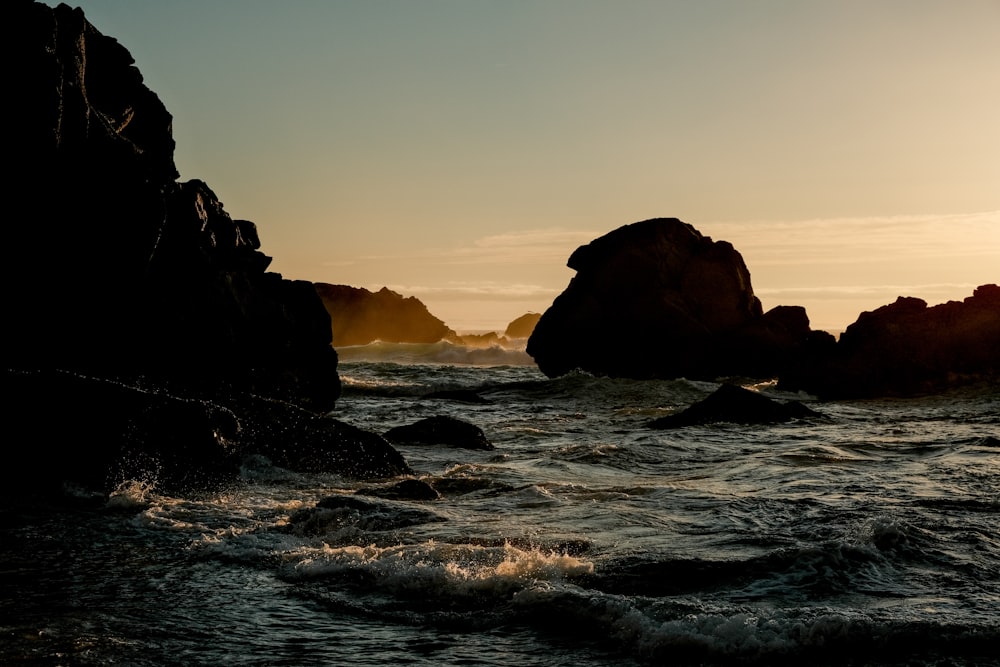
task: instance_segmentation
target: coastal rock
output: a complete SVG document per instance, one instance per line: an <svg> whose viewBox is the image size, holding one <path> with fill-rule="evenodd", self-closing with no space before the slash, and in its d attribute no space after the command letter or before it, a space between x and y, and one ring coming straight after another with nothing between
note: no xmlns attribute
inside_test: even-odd
<svg viewBox="0 0 1000 667"><path fill-rule="evenodd" d="M760 301L754 296L749 273L740 254L729 243L705 237L690 225L673 218L647 220L622 227L575 250L567 264L578 273L540 318L528 342L527 350L544 374L553 377L578 369L601 375L637 378L712 378L737 375L777 376L783 368L796 362L799 350L809 346L810 329L803 309L763 313Z"/></svg>
<svg viewBox="0 0 1000 667"><path fill-rule="evenodd" d="M415 297L405 297L385 287L376 292L352 286L316 283L315 288L330 316L333 342L336 347L368 344L377 340L398 343L433 343L457 335L444 322L432 315L423 303Z"/></svg>
<svg viewBox="0 0 1000 667"><path fill-rule="evenodd" d="M510 322L505 329L504 336L511 339L526 339L530 337L541 316L539 313L527 313Z"/></svg>
<svg viewBox="0 0 1000 667"><path fill-rule="evenodd" d="M16 167L4 181L5 200L24 204L25 220L6 226L6 246L11 249L3 263L6 318L18 325L4 327L2 352L7 369L59 369L94 375L140 378L205 389L223 387L279 397L319 411L331 408L340 391L327 313L308 283L294 283L264 271L271 259L257 250L260 244L253 223L231 219L214 193L201 181L180 182L173 158L172 118L156 95L147 88L129 52L115 40L99 33L78 10L62 4L55 8L22 0L5 7L12 30L5 43L15 63L6 90L8 125L17 129L17 140L8 146L8 161Z"/></svg>
<svg viewBox="0 0 1000 667"><path fill-rule="evenodd" d="M722 384L717 390L704 399L675 414L659 418L650 422L650 427L656 429L680 428L685 426L724 422L743 424L765 424L778 423L798 419L823 417L798 401L780 402L757 393L731 384Z"/></svg>
<svg viewBox="0 0 1000 667"><path fill-rule="evenodd" d="M782 378L782 384L791 388L802 389L826 398L865 397L921 394L976 382L995 382L1000 376L1000 287L991 284L977 287L971 297L929 307L923 299L900 297L893 303L862 314L845 330L831 353L815 359L799 372Z"/></svg>
<svg viewBox="0 0 1000 667"><path fill-rule="evenodd" d="M139 481L162 493L177 494L217 490L239 480L242 465L249 457L264 456L272 463L297 472L334 474L353 479L387 478L412 472L403 457L381 436L283 401L245 395L197 397L188 392L177 396L159 384L133 383L55 370L17 371L6 369L0 372L0 385L7 405L4 446L10 465L0 466L0 497L19 497L31 494L58 496L65 484L108 493L124 482Z"/></svg>
<svg viewBox="0 0 1000 667"><path fill-rule="evenodd" d="M371 496L393 500L438 500L441 496L432 485L422 480L414 479L406 479L386 486L374 487L358 490L357 494Z"/></svg>
<svg viewBox="0 0 1000 667"><path fill-rule="evenodd" d="M468 449L491 450L495 448L489 441L481 429L473 424L451 417L439 415L421 420L412 424L396 427L384 433L386 439L395 443L418 444L435 444Z"/></svg>

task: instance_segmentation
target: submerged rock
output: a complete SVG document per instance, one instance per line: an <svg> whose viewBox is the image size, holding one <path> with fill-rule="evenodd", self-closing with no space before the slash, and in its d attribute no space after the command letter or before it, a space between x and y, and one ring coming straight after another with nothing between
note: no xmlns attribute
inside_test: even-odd
<svg viewBox="0 0 1000 667"><path fill-rule="evenodd" d="M576 249L567 264L578 272L569 285L539 319L526 348L544 374L553 377L578 369L601 375L637 378L712 378L735 375L773 377L790 364L810 345L810 330L804 310L764 312L752 289L749 272L740 254L729 243L705 237L690 225L673 218L649 220L627 225Z"/></svg>
<svg viewBox="0 0 1000 667"><path fill-rule="evenodd" d="M723 384L705 399L692 405L679 413L662 417L652 421L649 426L655 429L679 428L684 426L723 422L746 424L770 424L806 418L822 418L821 414L814 411L797 401L777 401L750 390L730 384Z"/></svg>
<svg viewBox="0 0 1000 667"><path fill-rule="evenodd" d="M441 496L431 484L419 479L406 479L387 486L373 487L359 490L356 494L395 500L439 500Z"/></svg>
<svg viewBox="0 0 1000 667"><path fill-rule="evenodd" d="M412 424L396 427L386 432L385 436L390 442L412 444L434 444L467 449L492 450L494 448L481 429L473 424L451 417L439 415L421 420Z"/></svg>

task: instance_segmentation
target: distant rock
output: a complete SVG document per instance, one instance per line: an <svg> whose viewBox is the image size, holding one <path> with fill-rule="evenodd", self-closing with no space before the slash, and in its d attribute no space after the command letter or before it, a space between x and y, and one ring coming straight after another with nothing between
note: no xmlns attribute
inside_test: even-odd
<svg viewBox="0 0 1000 667"><path fill-rule="evenodd" d="M505 329L504 336L514 339L526 339L530 337L537 323L542 315L538 313L527 313L510 322Z"/></svg>
<svg viewBox="0 0 1000 667"><path fill-rule="evenodd" d="M894 303L860 315L844 332L832 351L782 378L782 385L808 391L826 398L861 397L921 394L981 381L997 382L1000 377L1000 287L991 284L977 287L971 297L930 307L923 299L899 297Z"/></svg>
<svg viewBox="0 0 1000 667"><path fill-rule="evenodd" d="M398 343L434 343L457 334L429 312L424 304L415 297L405 297L385 287L376 292L352 286L316 283L315 287L331 319L333 343L336 347L368 344L377 340Z"/></svg>
<svg viewBox="0 0 1000 667"><path fill-rule="evenodd" d="M627 225L576 249L567 264L578 272L569 285L539 319L526 348L544 374L553 377L578 369L602 375L637 378L668 378L681 377L711 379L721 376L777 376L784 368L797 363L800 355L829 343L811 331L803 308L765 312L752 290L749 273L740 254L729 243L705 237L690 225L673 218L649 220Z"/></svg>
<svg viewBox="0 0 1000 667"><path fill-rule="evenodd" d="M797 401L777 401L750 390L730 384L722 384L718 389L703 400L696 403L681 412L656 419L650 423L650 428L661 429L679 428L685 426L724 422L743 424L771 424L806 418L821 418L821 415Z"/></svg>
<svg viewBox="0 0 1000 667"><path fill-rule="evenodd" d="M411 444L429 444L444 445L457 448L490 450L495 449L481 429L473 424L447 416L434 416L411 424L392 428L384 434L385 438L391 442Z"/></svg>

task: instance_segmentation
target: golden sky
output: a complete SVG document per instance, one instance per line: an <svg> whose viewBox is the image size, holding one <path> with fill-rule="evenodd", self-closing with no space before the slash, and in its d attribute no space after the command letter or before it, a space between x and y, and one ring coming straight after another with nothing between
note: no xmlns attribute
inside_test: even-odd
<svg viewBox="0 0 1000 667"><path fill-rule="evenodd" d="M259 0L88 0L80 4L93 24L128 47L149 84L173 114L180 177L205 179L233 216L255 221L274 269L287 277L394 290L418 297L455 330L499 328L525 311L542 312L573 276L564 263L577 246L622 225L653 217L679 217L712 238L728 240L743 254L764 307L804 305L815 328L842 329L861 313L907 294L935 303L970 295L975 285L1000 282L1000 7L998 0L755 0L620 0L298 0L284 4Z"/></svg>

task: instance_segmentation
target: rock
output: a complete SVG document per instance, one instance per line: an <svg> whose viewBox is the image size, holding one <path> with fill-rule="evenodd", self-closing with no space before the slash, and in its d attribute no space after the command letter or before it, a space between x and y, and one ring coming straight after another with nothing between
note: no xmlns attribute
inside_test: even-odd
<svg viewBox="0 0 1000 667"><path fill-rule="evenodd" d="M652 421L649 426L656 429L680 428L686 426L722 422L745 424L771 424L806 418L822 418L820 414L796 401L781 402L735 385L723 384L705 399L692 405L679 413L662 417Z"/></svg>
<svg viewBox="0 0 1000 667"><path fill-rule="evenodd" d="M134 384L61 371L4 371L0 372L0 382L7 408L5 452L15 464L0 467L0 498L33 495L59 496L65 483L108 494L125 481L139 481L169 495L218 490L239 480L242 463L249 457L263 456L276 465L298 472L335 474L354 479L378 479L412 473L404 458L381 436L282 401L245 395L200 397L189 394L176 395L161 385Z"/></svg>
<svg viewBox="0 0 1000 667"><path fill-rule="evenodd" d="M447 416L433 416L408 425L392 428L384 434L386 439L394 443L417 444L434 444L469 449L491 450L495 448L489 441L480 428L470 423Z"/></svg>
<svg viewBox="0 0 1000 667"><path fill-rule="evenodd" d="M975 382L996 382L1000 376L1000 286L984 285L975 289L973 295L960 302L954 301L930 307L922 299L899 297L894 303L860 315L845 331L831 352L811 361L807 366L782 378L782 386L805 390L825 398L870 397L892 395L904 396L938 391Z"/></svg>
<svg viewBox="0 0 1000 667"><path fill-rule="evenodd" d="M2 346L6 369L62 369L83 374L156 380L178 387L237 389L281 398L315 410L331 409L340 391L327 311L308 283L287 281L265 270L271 259L259 251L259 238L252 222L231 219L209 186L197 180L180 183L173 159L172 118L156 95L147 88L127 49L89 24L80 10L64 5L53 8L21 0L5 7L12 30L4 45L15 63L5 90L8 127L17 128L17 141L11 142L6 159L15 167L4 181L5 201L21 207L25 218L6 226L6 246L11 249L3 263L6 319L19 325L4 328Z"/></svg>
<svg viewBox="0 0 1000 667"><path fill-rule="evenodd" d="M543 373L553 378L578 368L599 375L638 378L703 378L743 375L773 377L796 360L797 349L806 346L810 331L804 310L771 312L765 317L759 300L754 296L748 271L739 253L727 242L708 239L691 226L676 219L653 219L624 226L575 250L567 264L578 272L567 288L542 315L528 341L527 350Z"/></svg>
<svg viewBox="0 0 1000 667"><path fill-rule="evenodd" d="M504 334L507 338L520 339L526 339L530 337L538 321L542 315L538 313L527 313L511 321L506 328Z"/></svg>
<svg viewBox="0 0 1000 667"><path fill-rule="evenodd" d="M394 503L383 503L355 496L340 495L323 498L315 507L301 510L292 515L286 530L296 535L305 536L317 536L347 528L368 531L389 531L426 523L446 521L444 517L425 509L409 507Z"/></svg>
<svg viewBox="0 0 1000 667"><path fill-rule="evenodd" d="M335 474L354 479L371 479L386 478L413 473L406 461L383 436L359 428L326 415L317 415L283 402L246 399L239 404L238 413L244 425L243 449L246 455L263 455L275 465L297 472Z"/></svg>
<svg viewBox="0 0 1000 667"><path fill-rule="evenodd" d="M438 500L441 496L432 485L422 480L414 479L408 479L386 486L358 490L357 494L395 500Z"/></svg>
<svg viewBox="0 0 1000 667"><path fill-rule="evenodd" d="M315 288L330 316L333 342L336 347L368 344L378 340L385 342L406 343L434 343L457 334L430 313L424 304L414 297L405 297L384 287L377 292L351 286L316 283Z"/></svg>

